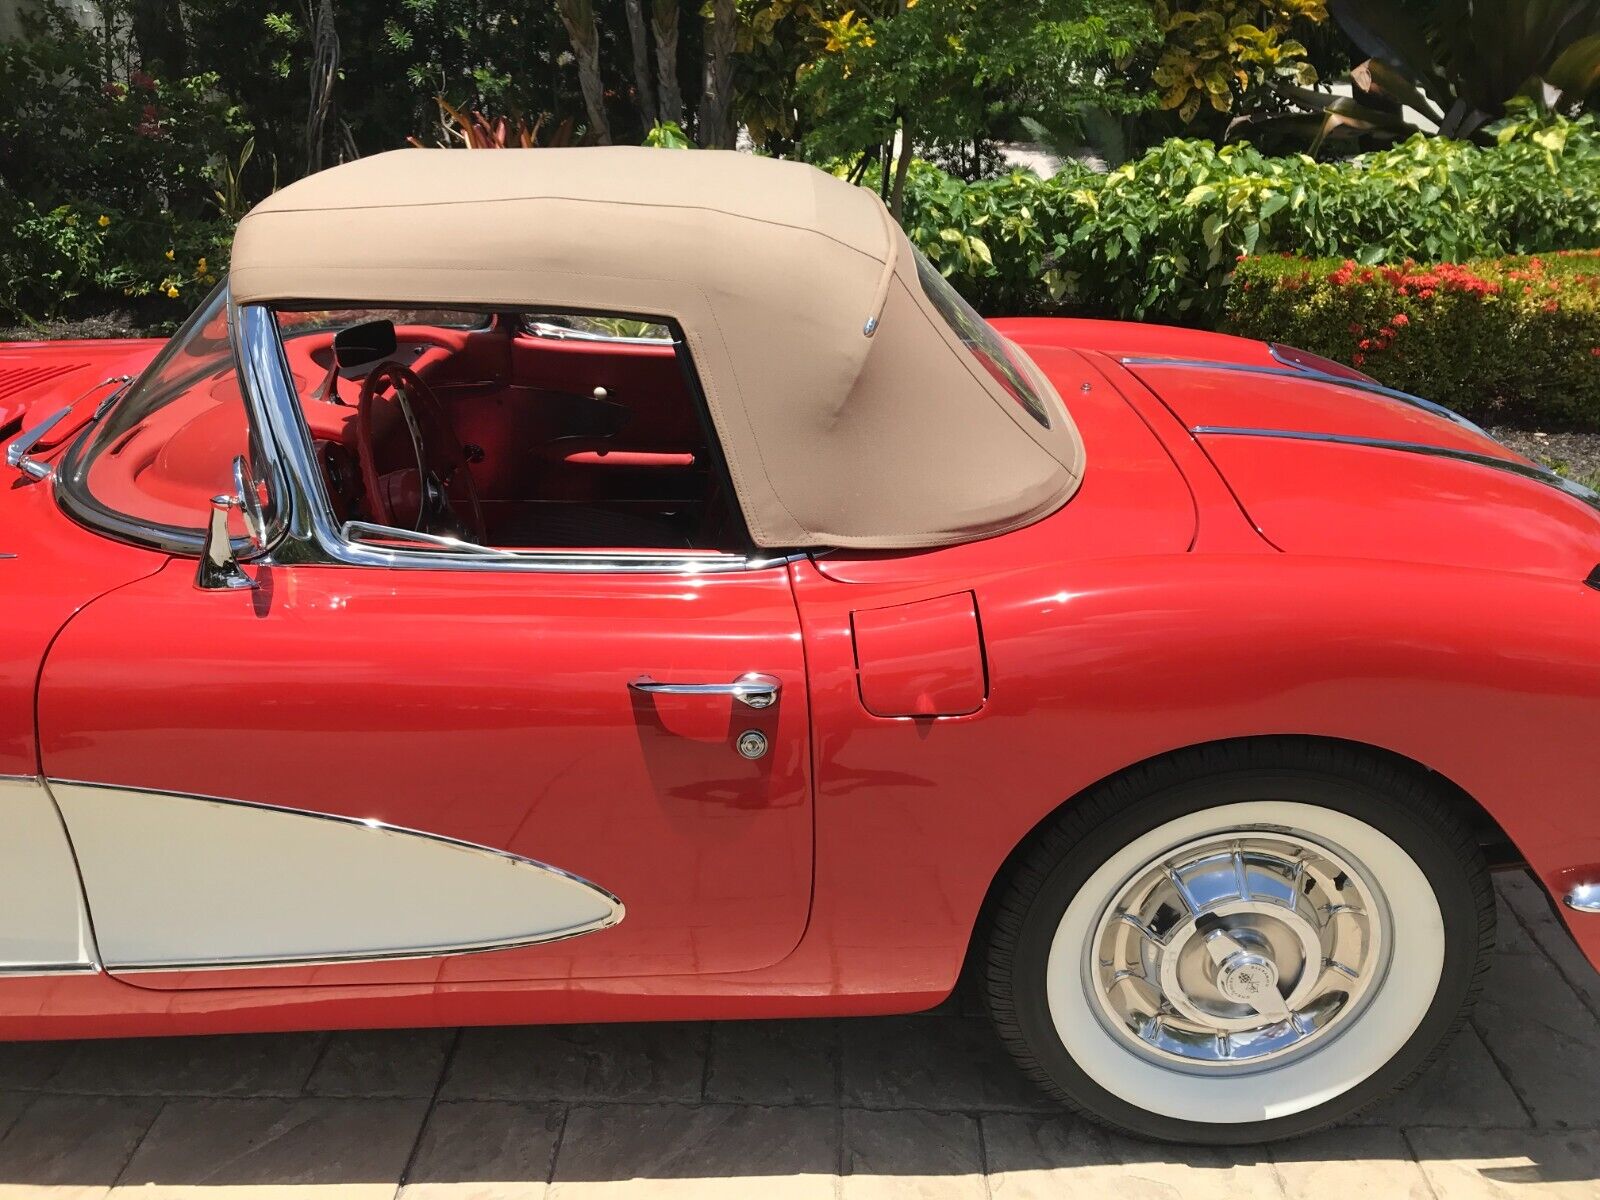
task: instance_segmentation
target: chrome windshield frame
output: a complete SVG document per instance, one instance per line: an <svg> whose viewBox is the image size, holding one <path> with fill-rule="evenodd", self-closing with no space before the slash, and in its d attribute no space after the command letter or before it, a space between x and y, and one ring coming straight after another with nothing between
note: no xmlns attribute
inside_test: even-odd
<svg viewBox="0 0 1600 1200"><path fill-rule="evenodd" d="M198 558L202 552L211 511L209 503L196 507L201 523L191 529L163 525L107 507L72 481L73 466L89 449L95 429L120 401L130 395L162 358L164 347L134 376L111 376L96 387L119 381L122 386L101 401L90 420L70 441L59 457L59 469L49 472L56 504L67 517L95 533L178 556ZM228 325L228 339L246 418L250 455L260 455L272 504L272 515L260 541L246 536L229 539L235 559L243 563L270 559L276 544L283 540L287 530L287 505L291 496L286 477L272 448L260 407L253 403L239 352L239 341L234 323L235 309L225 278L195 311L203 311L220 291ZM194 316L190 316L167 343L184 336Z"/></svg>
<svg viewBox="0 0 1600 1200"><path fill-rule="evenodd" d="M719 574L765 569L807 556L801 553L754 556L718 552L616 551L527 551L486 548L479 555L456 548L431 552L425 548L384 546L346 539L325 491L276 320L270 308L259 304L231 305L233 335L246 402L266 435L268 453L286 484L283 504L285 535L273 549L272 561L281 563L332 564L369 568L468 572Z"/></svg>

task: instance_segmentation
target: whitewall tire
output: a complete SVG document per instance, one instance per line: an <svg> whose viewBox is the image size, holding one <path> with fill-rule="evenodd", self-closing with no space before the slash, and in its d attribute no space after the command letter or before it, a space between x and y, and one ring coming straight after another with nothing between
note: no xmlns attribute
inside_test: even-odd
<svg viewBox="0 0 1600 1200"><path fill-rule="evenodd" d="M1104 1123L1144 1136L1171 1140L1233 1143L1291 1136L1335 1121L1400 1087L1432 1061L1465 1016L1492 948L1494 908L1481 853L1445 783L1417 767L1345 746L1302 739L1263 739L1192 750L1133 769L1073 802L1025 848L995 909L984 980L997 1027L1023 1067L1053 1095Z"/></svg>

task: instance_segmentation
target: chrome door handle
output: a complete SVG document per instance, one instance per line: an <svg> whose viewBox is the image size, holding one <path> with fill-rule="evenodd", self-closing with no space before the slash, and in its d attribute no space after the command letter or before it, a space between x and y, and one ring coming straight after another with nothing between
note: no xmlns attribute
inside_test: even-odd
<svg viewBox="0 0 1600 1200"><path fill-rule="evenodd" d="M631 690L649 694L694 695L728 695L752 709L765 709L776 703L779 697L780 681L773 676L750 672L729 683L676 683L658 682L646 674L633 680L628 685Z"/></svg>

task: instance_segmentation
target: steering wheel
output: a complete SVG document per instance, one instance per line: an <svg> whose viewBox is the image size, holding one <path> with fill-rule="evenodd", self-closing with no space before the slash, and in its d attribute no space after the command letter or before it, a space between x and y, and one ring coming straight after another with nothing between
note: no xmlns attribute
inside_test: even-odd
<svg viewBox="0 0 1600 1200"><path fill-rule="evenodd" d="M360 390L356 424L356 449L369 509L378 523L401 528L400 522L410 517L410 527L419 532L446 533L480 543L486 538L482 509L464 450L435 394L412 369L388 360L370 370ZM390 390L410 437L415 459L415 472L408 469L379 474L375 447L374 418L382 391ZM471 516L464 522L455 504L463 499Z"/></svg>

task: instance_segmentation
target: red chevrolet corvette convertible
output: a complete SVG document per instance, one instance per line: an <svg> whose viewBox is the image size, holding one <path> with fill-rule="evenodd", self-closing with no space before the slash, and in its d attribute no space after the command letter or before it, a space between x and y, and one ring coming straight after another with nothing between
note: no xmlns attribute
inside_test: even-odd
<svg viewBox="0 0 1600 1200"><path fill-rule="evenodd" d="M1145 1137L1230 1143L1293 1135L1350 1114L1418 1075L1466 1017L1495 939L1490 869L1531 870L1592 962L1600 959L1600 755L1600 498L1515 456L1450 410L1292 348L1117 322L979 319L867 193L805 166L731 154L606 149L380 154L285 187L241 222L230 274L171 341L13 345L0 350L0 612L0 1037L26 1039L425 1025L878 1014L928 1009L970 980L1026 1074L1067 1105Z"/></svg>

